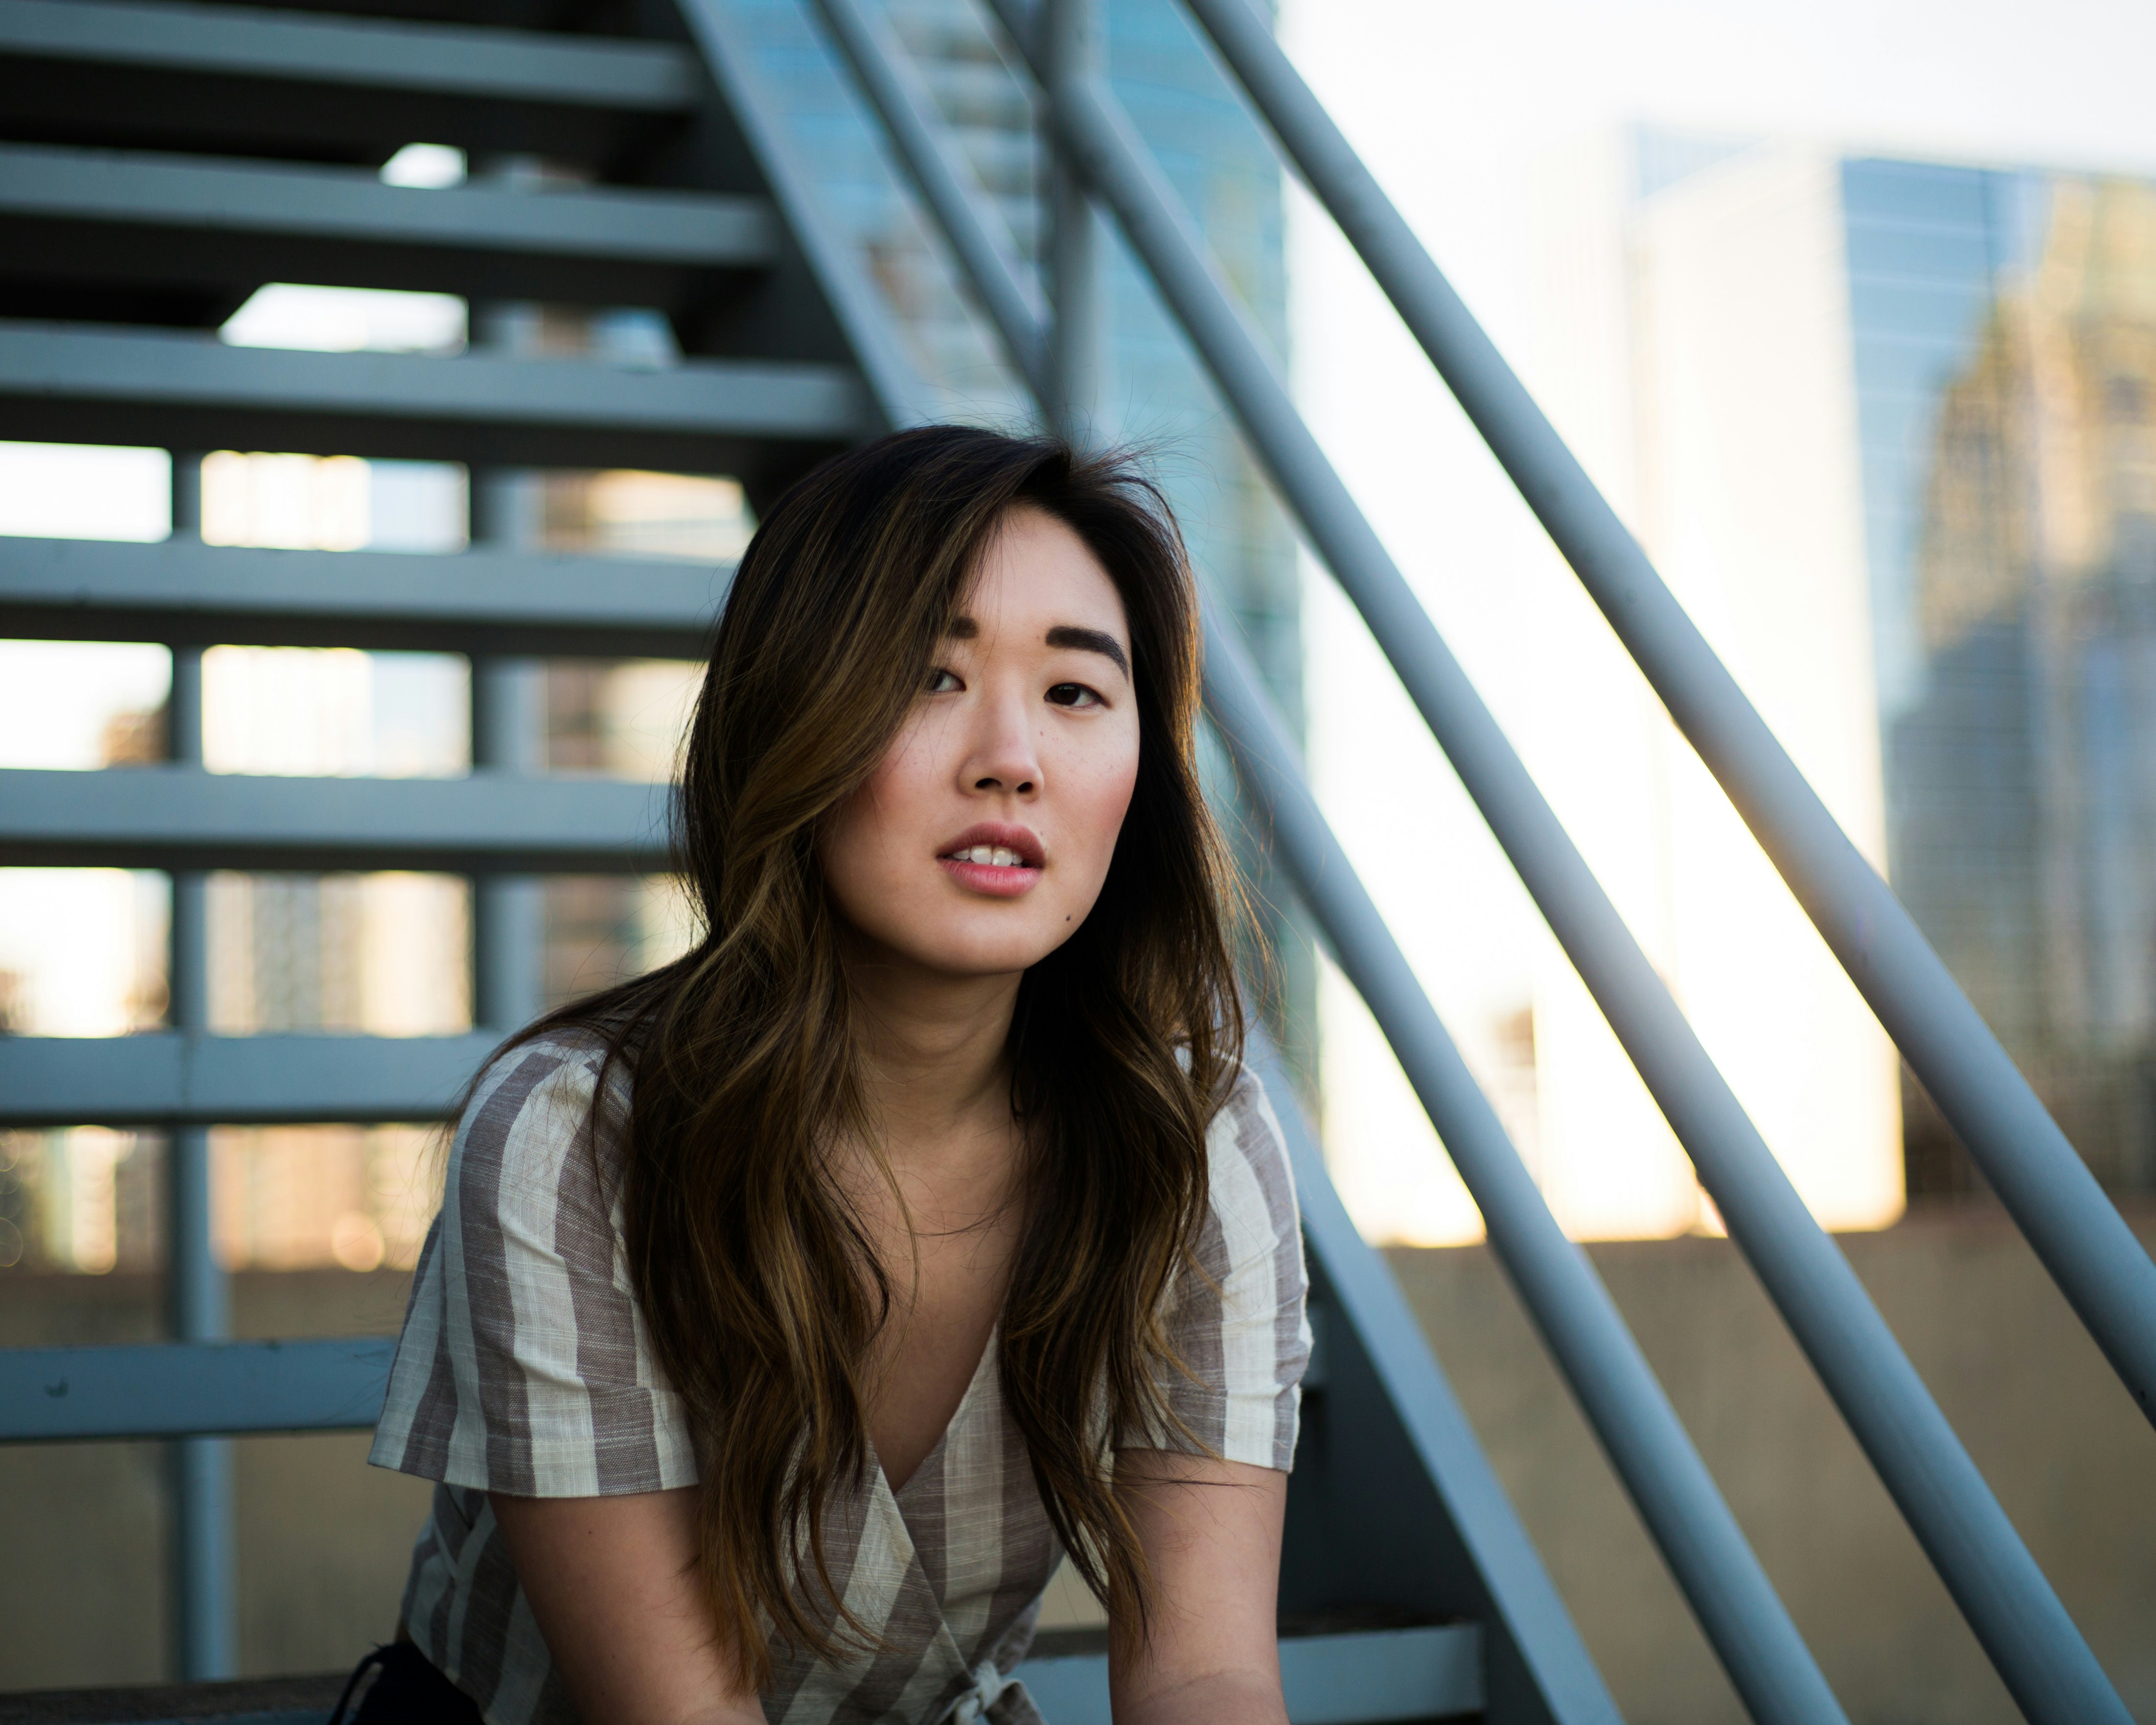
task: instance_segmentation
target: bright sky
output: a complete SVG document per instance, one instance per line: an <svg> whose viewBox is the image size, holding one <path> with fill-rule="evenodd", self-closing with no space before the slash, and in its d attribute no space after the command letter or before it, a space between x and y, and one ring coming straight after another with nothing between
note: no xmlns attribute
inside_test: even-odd
<svg viewBox="0 0 2156 1725"><path fill-rule="evenodd" d="M1765 135L1918 156L2156 175L2156 104L2149 100L2148 67L2156 64L2156 7L2118 0L2057 0L2044 7L1922 0L1818 0L1802 7L1741 0L1512 0L1502 6L1440 6L1425 0L1283 0L1281 34L1296 63L1501 347L1533 382L1530 184L1538 158L1584 132L1629 122L1712 135ZM1537 731L1537 619L1585 608L1578 588L1329 223L1303 199L1291 206L1291 274L1297 389L1324 444L1532 768L1559 742ZM1524 1003L1539 923L1359 624L1321 574L1312 574L1306 615L1313 778L1343 839L1471 1061L1489 1066L1496 1018ZM1342 983L1326 987L1327 1136L1336 1156L1348 1144L1380 1206L1346 1193L1366 1224L1440 1238L1472 1223L1420 1111Z"/></svg>

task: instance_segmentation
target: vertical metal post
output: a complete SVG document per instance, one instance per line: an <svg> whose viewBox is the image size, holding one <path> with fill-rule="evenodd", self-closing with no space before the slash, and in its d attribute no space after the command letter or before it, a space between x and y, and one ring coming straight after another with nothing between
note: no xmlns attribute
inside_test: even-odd
<svg viewBox="0 0 2156 1725"><path fill-rule="evenodd" d="M1049 296L1052 310L1049 365L1050 398L1048 407L1055 432L1076 444L1105 441L1106 234L1078 165L1070 159L1053 123L1045 123L1040 135L1045 152L1048 227ZM1040 39L1045 85L1053 90L1062 78L1097 76L1104 68L1096 0L1043 0Z"/></svg>
<svg viewBox="0 0 2156 1725"><path fill-rule="evenodd" d="M171 1572L178 1671L185 1681L222 1680L237 1674L232 1452L226 1439L192 1438L177 1440L170 1448L173 1520ZM229 1287L213 1253L209 1134L202 1124L175 1124L168 1134L168 1325L181 1341L224 1340L230 1333ZM198 870L172 873L167 978L169 1023L174 1030L193 1037L208 1032L207 876ZM167 753L174 762L199 766L203 759L203 649L175 644L167 707ZM172 536L199 537L201 528L201 456L176 450L172 454Z"/></svg>
<svg viewBox="0 0 2156 1725"><path fill-rule="evenodd" d="M475 1025L506 1035L536 1017L543 1004L544 903L542 882L530 876L480 875L473 880L473 1014ZM527 775L545 770L544 668L536 660L475 655L471 660L470 714L471 761L473 770ZM531 474L474 466L468 480L468 537L475 546L529 547L540 538L538 480ZM474 304L471 310L473 345L512 351L524 345L529 311L522 306ZM503 168L502 177L517 184L515 163Z"/></svg>
<svg viewBox="0 0 2156 1725"><path fill-rule="evenodd" d="M542 882L533 877L483 874L474 880L474 1019L475 1025L506 1034L535 1018L543 1002L542 957L544 912ZM538 770L543 738L543 671L534 661L477 656L472 661L472 760L475 771L521 773Z"/></svg>

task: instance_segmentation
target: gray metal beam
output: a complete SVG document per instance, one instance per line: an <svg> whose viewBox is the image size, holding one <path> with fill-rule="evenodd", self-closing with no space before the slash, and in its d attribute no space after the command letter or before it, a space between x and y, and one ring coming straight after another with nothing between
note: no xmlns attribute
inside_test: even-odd
<svg viewBox="0 0 2156 1725"><path fill-rule="evenodd" d="M336 646L562 656L703 658L732 571L685 561L606 559L480 549L444 555L238 548L178 540L147 543L0 537L0 638Z"/></svg>
<svg viewBox="0 0 2156 1725"><path fill-rule="evenodd" d="M1053 384L1048 343L1039 335L1040 315L1021 285L1016 259L1008 243L999 243L996 226L982 218L970 172L942 126L932 97L886 22L853 0L817 0L819 13L888 132L907 172L950 244L960 253L963 275L1003 336L1010 357L1037 400L1050 399Z"/></svg>
<svg viewBox="0 0 2156 1725"><path fill-rule="evenodd" d="M1892 892L1851 843L1295 69L1247 0L1187 0L1308 182L1323 201L1693 745L1717 777L2034 1246L2148 1419L2156 1422L2156 1266Z"/></svg>
<svg viewBox="0 0 2156 1725"><path fill-rule="evenodd" d="M410 22L300 16L251 6L132 3L132 0L0 0L0 119L15 136L122 136L234 150L275 146L343 147L377 159L415 138L488 151L535 150L557 160L599 160L691 114L706 86L693 55L675 45Z"/></svg>
<svg viewBox="0 0 2156 1725"><path fill-rule="evenodd" d="M1067 439L1080 444L1106 441L1107 243L1105 226L1081 166L1072 159L1050 113L1044 116L1043 136L1049 158L1045 197L1048 228L1045 247L1052 310L1050 388L1045 398L1052 420ZM1100 76L1105 64L1105 27L1099 0L1040 0L1039 48L1049 85L1063 78Z"/></svg>
<svg viewBox="0 0 2156 1725"><path fill-rule="evenodd" d="M769 205L748 198L615 189L516 190L484 182L434 190L388 185L367 170L286 166L119 151L15 145L0 147L0 277L247 288L270 280L598 304L677 307L712 290L711 273L762 270L776 259L779 238Z"/></svg>
<svg viewBox="0 0 2156 1725"><path fill-rule="evenodd" d="M680 13L702 54L706 69L813 280L858 365L882 429L932 423L942 416L936 399L908 352L885 303L862 268L852 243L831 222L824 197L795 157L782 120L736 22L721 0L677 0Z"/></svg>
<svg viewBox="0 0 2156 1725"><path fill-rule="evenodd" d="M163 1032L117 1038L0 1037L0 1124L29 1127L91 1124L124 1127L223 1124L424 1122L439 1119L501 1039L495 1032L406 1038L322 1034L231 1036Z"/></svg>
<svg viewBox="0 0 2156 1725"><path fill-rule="evenodd" d="M877 423L858 375L839 367L710 360L649 371L584 361L310 352L234 347L203 336L13 321L0 325L0 437L33 440L147 444L193 449L241 448L560 467L637 467L742 475L801 460L865 434Z"/></svg>
<svg viewBox="0 0 2156 1725"><path fill-rule="evenodd" d="M1291 1725L1379 1725L1379 1722L1422 1721L1479 1714L1484 1708L1482 1638L1476 1625L1453 1625L1310 1635L1283 1635L1279 1642L1282 1693ZM1096 1647L1064 1651L1064 1635L1050 1630L1015 1671L1041 1714L1059 1725L1111 1725L1107 1655Z"/></svg>
<svg viewBox="0 0 2156 1725"><path fill-rule="evenodd" d="M300 1341L173 1343L99 1347L0 1349L0 1442L162 1438L285 1431L354 1430L371 1427L380 1415L396 1341L387 1337Z"/></svg>
<svg viewBox="0 0 2156 1725"><path fill-rule="evenodd" d="M1070 82L1051 91L1057 123L1236 413L1246 437L1382 648L1684 1146L1738 1243L2018 1702L2041 1721L2126 1720L2124 1707L2074 1624L1839 1249L1819 1226L1301 418L1262 342L1220 279L1190 220L1106 86ZM1745 1666L1757 1649L1717 1640L1748 1704L1761 1719L1815 1716L1824 1684L1802 1702L1763 1665ZM993 0L1016 40L1034 33L1019 0Z"/></svg>
<svg viewBox="0 0 2156 1725"><path fill-rule="evenodd" d="M1494 1243L1568 1373L1576 1359L1588 1376L1570 1380L1719 1651L1759 1692L1789 1695L1794 1717L1836 1720L1840 1714L1802 1643L1623 1322L1585 1260L1570 1247L1418 988L1396 1000L1371 1000L1389 1040L1411 1037L1425 1083L1418 1089L1448 1146L1468 1145L1463 1171L1486 1209ZM1421 1394L1413 1442L1430 1478L1446 1480L1447 1514L1482 1576L1502 1579L1507 1594L1491 1599L1516 1635L1532 1691L1562 1718L1609 1717L1614 1708L1501 1493L1493 1504L1479 1500L1487 1467L1470 1432L1445 1418L1452 1399L1426 1349L1404 1349L1404 1385ZM1291 870L1322 851L1303 895L1337 946L1369 933L1354 920L1359 886L1302 782L1293 752L1240 648L1209 623L1206 699L1261 809L1271 811L1283 797L1312 824L1286 858ZM1397 1289L1389 1303L1336 1232L1333 1243L1350 1271L1356 1327L1401 1348ZM1002 268L980 245L955 247L968 268ZM1003 323L1005 344L1016 352L1029 331ZM1305 1224L1323 1228L1329 1212L1315 1199ZM1372 908L1378 952L1396 950ZM983 295L991 309L1007 305L1010 295ZM1306 1153L1303 1169L1322 1173Z"/></svg>
<svg viewBox="0 0 2156 1725"><path fill-rule="evenodd" d="M177 765L75 772L20 769L0 771L0 865L317 870L371 869L618 873L665 868L670 786L485 773L449 779L312 778L213 773Z"/></svg>
<svg viewBox="0 0 2156 1725"><path fill-rule="evenodd" d="M167 1453L172 1527L167 1552L175 1646L181 1674L192 1680L225 1679L234 1673L237 1640L233 1456L227 1440L191 1436L176 1442ZM213 1155L206 1125L182 1120L160 1122L166 1132L166 1273L168 1334L186 1342L223 1341L230 1337L230 1280L213 1247ZM171 875L167 954L167 1023L183 1040L209 1030L210 964L207 878L198 871L180 870ZM177 765L200 768L203 740L203 663L199 647L173 648L166 716L167 757ZM172 450L171 456L171 536L178 543L200 542L201 457L195 452Z"/></svg>

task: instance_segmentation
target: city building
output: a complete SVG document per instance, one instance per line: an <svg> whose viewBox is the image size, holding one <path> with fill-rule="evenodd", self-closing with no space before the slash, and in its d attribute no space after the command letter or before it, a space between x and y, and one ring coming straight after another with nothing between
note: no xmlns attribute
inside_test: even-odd
<svg viewBox="0 0 2156 1725"><path fill-rule="evenodd" d="M1880 868L2099 1177L2116 1191L2147 1190L2156 1167L2150 1090L2156 917L2147 882L2156 828L2156 712L2150 634L2156 554L2156 186L2065 172L1901 160L1798 145L1682 139L1640 130L1578 145L1548 166L1537 388L1555 418L1847 832ZM1550 699L1604 717L1589 762L1632 860L1612 888L1808 1201L1830 1226L1878 1225L1912 1199L1972 1190L1974 1171L1698 761L1639 682L1593 668L1592 643L1578 643L1582 675ZM1578 984L1564 975L1537 990L1536 1035L1545 1168L1563 1174L1620 1120L1634 1194L1659 1191L1672 1223L1682 1220L1684 1170Z"/></svg>

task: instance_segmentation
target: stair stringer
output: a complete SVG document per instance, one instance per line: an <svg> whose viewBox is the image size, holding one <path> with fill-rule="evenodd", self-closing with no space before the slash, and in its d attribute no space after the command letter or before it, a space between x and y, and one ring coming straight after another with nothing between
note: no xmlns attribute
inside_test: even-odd
<svg viewBox="0 0 2156 1725"><path fill-rule="evenodd" d="M778 113L759 84L747 43L721 0L634 0L637 21L646 35L692 44L711 82L702 110L687 129L624 177L630 182L747 194L769 198L779 215L780 258L760 279L729 290L725 298L675 319L683 351L706 356L850 362L858 367L887 430L928 423L939 417L934 396L910 357L897 326L795 157Z"/></svg>

